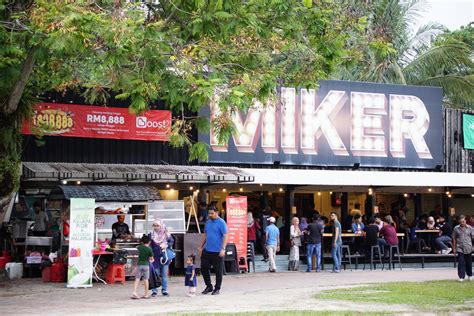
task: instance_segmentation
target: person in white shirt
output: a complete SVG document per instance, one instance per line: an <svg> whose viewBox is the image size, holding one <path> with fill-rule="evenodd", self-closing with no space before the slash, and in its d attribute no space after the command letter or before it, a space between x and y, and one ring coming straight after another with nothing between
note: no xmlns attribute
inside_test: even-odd
<svg viewBox="0 0 474 316"><path fill-rule="evenodd" d="M33 215L34 223L33 232L35 236L44 236L46 235L47 227L47 223L49 220L46 212L42 210L41 206L39 202L35 202L34 205L34 217Z"/></svg>

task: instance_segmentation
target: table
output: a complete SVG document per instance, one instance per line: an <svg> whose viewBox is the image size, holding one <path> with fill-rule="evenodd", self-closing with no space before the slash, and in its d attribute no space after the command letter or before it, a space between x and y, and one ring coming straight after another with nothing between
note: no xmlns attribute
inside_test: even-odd
<svg viewBox="0 0 474 316"><path fill-rule="evenodd" d="M113 252L103 251L97 250L95 249L91 251L95 261L93 264L93 278L97 281L99 281L103 283L103 284L107 284L106 281L105 281L99 277L96 271L96 268L100 260L100 257L103 255L113 255Z"/></svg>
<svg viewBox="0 0 474 316"><path fill-rule="evenodd" d="M435 251L432 248L432 235L435 234L439 234L441 231L437 229L424 229L420 230L415 230L415 232L416 234L421 233L428 234L428 245L431 250L431 251Z"/></svg>

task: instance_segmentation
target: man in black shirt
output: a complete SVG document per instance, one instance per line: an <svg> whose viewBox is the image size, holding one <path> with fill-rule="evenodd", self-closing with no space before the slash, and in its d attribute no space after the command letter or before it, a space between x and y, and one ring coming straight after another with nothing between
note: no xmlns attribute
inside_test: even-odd
<svg viewBox="0 0 474 316"><path fill-rule="evenodd" d="M369 223L370 224L365 227L366 236L365 241L365 252L366 256L370 256L370 252L371 246L375 246L378 245L378 241L379 229L378 225L375 222L375 218L370 218Z"/></svg>
<svg viewBox="0 0 474 316"><path fill-rule="evenodd" d="M124 239L131 238L131 235L130 230L128 224L125 223L125 215L118 215L117 217L118 221L112 225L112 240L120 239Z"/></svg>
<svg viewBox="0 0 474 316"><path fill-rule="evenodd" d="M321 272L321 244L323 236L324 226L320 220L320 216L316 213L313 217L313 221L307 227L304 232L306 236L307 258L307 272L311 272L312 262L312 256L316 254L316 259L317 263L316 272Z"/></svg>
<svg viewBox="0 0 474 316"><path fill-rule="evenodd" d="M449 254L452 250L452 248L450 248L446 245L452 242L452 238L451 237L452 233L452 229L451 225L447 222L446 223L446 219L444 215L439 215L438 224L437 222L436 228L440 230L440 236L436 239L436 243L438 247L441 251L441 254Z"/></svg>

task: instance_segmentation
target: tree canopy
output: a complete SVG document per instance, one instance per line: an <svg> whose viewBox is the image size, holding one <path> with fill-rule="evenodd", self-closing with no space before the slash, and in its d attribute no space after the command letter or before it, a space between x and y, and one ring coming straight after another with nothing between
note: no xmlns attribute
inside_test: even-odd
<svg viewBox="0 0 474 316"><path fill-rule="evenodd" d="M321 0L317 1L297 0L173 0L133 2L116 0L90 1L48 0L0 0L0 124L2 141L0 159L0 181L3 185L2 194L12 191L17 184L21 147L19 127L35 102L37 93L54 90L60 91L73 90L83 93L91 104L105 104L110 93L130 101L130 111L137 113L144 112L152 100L164 100L176 117L170 135L170 143L175 146L190 146L190 159L207 158L206 145L193 141L188 135L193 127L205 132L214 127L223 142L231 135L234 129L227 113L241 109L245 110L256 100L265 101L274 96L278 85L316 87L318 80L328 78L338 66L353 62L358 55L351 42L363 33L364 19L344 1ZM207 104L218 93L222 117L212 126L206 118L183 116L187 109L195 112Z"/></svg>

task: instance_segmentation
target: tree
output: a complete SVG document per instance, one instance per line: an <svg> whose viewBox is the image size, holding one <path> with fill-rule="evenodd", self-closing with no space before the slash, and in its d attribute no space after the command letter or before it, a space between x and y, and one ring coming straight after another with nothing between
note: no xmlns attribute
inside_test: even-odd
<svg viewBox="0 0 474 316"><path fill-rule="evenodd" d="M0 121L2 141L0 151L0 197L5 197L18 187L21 140L18 129L36 101L34 96L44 91L56 90L61 91L69 90L82 91L91 104L104 104L111 91L130 102L130 111L137 113L145 111L149 102L155 100L165 100L176 116L170 132L170 143L175 146L190 146L190 159L207 158L207 147L189 138L189 131L195 128L204 131L214 128L224 143L234 130L228 114L237 110L246 110L256 100L264 101L274 96L278 85L315 87L318 80L327 78L338 65L353 61L354 57L348 38L362 29L363 20L348 10L345 3L328 0L313 1L281 0L179 0L145 1L138 5L118 0L88 1L0 0ZM198 111L200 107L205 106L215 94L219 94L219 106L223 115L212 124L205 118L184 116L185 110Z"/></svg>
<svg viewBox="0 0 474 316"><path fill-rule="evenodd" d="M365 59L361 59L354 67L344 69L336 76L343 79L386 83L437 86L442 87L444 92L444 105L452 107L473 108L474 90L473 64L472 27L468 27L460 34L447 32L443 26L433 23L420 27L415 33L413 31L420 13L424 8L424 2L415 0L403 2L396 0L381 0L366 4L362 4L358 7L368 18L367 36L366 41L358 44L365 44ZM464 41L470 36L471 44Z"/></svg>

